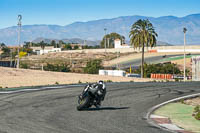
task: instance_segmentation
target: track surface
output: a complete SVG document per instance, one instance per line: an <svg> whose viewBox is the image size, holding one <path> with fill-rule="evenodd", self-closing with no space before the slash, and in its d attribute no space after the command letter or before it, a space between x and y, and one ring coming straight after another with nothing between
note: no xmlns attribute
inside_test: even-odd
<svg viewBox="0 0 200 133"><path fill-rule="evenodd" d="M0 94L0 133L89 133L159 133L168 133L168 132L152 126L148 124L144 116L146 115L148 109L165 101L182 96L200 92L200 82L191 82L187 83L125 83L107 84L107 94L100 110L94 108L86 111L76 111L77 97L84 87L68 87L60 89L55 89L39 91L10 94Z"/></svg>
<svg viewBox="0 0 200 133"><path fill-rule="evenodd" d="M147 64L151 64L158 63L164 59L164 58L175 57L179 56L183 56L183 54L176 54L172 55L166 55L165 57L161 56L147 57L145 57L145 61ZM137 68L141 65L141 59L136 59L134 60L125 62L119 63L119 65L121 69L127 68L131 67L129 66L131 65ZM198 54L191 54L194 55L200 55ZM116 66L118 65L114 65L112 66Z"/></svg>

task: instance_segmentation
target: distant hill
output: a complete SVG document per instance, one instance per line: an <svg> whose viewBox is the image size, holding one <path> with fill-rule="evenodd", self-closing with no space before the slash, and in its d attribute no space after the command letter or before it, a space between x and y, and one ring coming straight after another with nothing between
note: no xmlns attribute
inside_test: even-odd
<svg viewBox="0 0 200 133"><path fill-rule="evenodd" d="M84 45L93 46L101 44L100 43L100 41L96 41L84 40L77 38L73 38L71 39L61 39L63 42L68 43L76 43ZM44 41L46 43L51 43L52 40L55 40L58 44L59 40L57 39L50 39L42 38L38 38L34 40L31 42L38 43L42 41Z"/></svg>
<svg viewBox="0 0 200 133"><path fill-rule="evenodd" d="M156 46L173 46L173 45L165 42L159 41L158 40Z"/></svg>
<svg viewBox="0 0 200 133"><path fill-rule="evenodd" d="M158 35L158 40L161 41L166 42L170 44L183 44L183 27L187 27L188 30L186 35L187 39L187 44L200 44L200 14L194 14L183 17L165 16L156 18L152 17L140 16L124 16L116 18L110 19L104 19L92 21L84 22L76 22L69 25L64 26L54 25L24 25L22 28L22 34L21 36L22 42L26 41L30 41L40 37L45 38L59 39L70 38L79 38L83 40L90 40L94 41L97 40L101 40L104 35L104 28L107 28L107 33L116 32L120 34L125 36L128 41L129 39L129 33L131 25L139 19L149 19L153 24ZM15 26L7 28L4 29L0 29L0 41L10 45L14 45L17 44L17 27Z"/></svg>

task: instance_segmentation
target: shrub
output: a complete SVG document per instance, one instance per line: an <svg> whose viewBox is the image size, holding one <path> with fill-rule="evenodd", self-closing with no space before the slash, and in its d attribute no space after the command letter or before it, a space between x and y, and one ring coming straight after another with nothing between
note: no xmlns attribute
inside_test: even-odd
<svg viewBox="0 0 200 133"><path fill-rule="evenodd" d="M57 85L59 85L59 83L57 82L54 83Z"/></svg>
<svg viewBox="0 0 200 133"><path fill-rule="evenodd" d="M20 63L20 68L26 69L30 68L29 67L27 63Z"/></svg>
<svg viewBox="0 0 200 133"><path fill-rule="evenodd" d="M182 99L181 98L180 103L184 104L184 99Z"/></svg>
<svg viewBox="0 0 200 133"><path fill-rule="evenodd" d="M180 80L177 78L175 78L175 82L179 82Z"/></svg>
<svg viewBox="0 0 200 133"><path fill-rule="evenodd" d="M163 64L162 63L156 64L146 64L145 62L144 67L144 77L146 77L150 78L151 74L151 73L155 73L155 74L157 73L164 74L168 73L166 74L181 74L181 72L179 68L178 68L176 64L169 64L171 63ZM141 67L140 65L139 69L135 70L134 73L136 73L140 74L141 72Z"/></svg>
<svg viewBox="0 0 200 133"><path fill-rule="evenodd" d="M84 73L93 74L98 74L99 69L102 69L103 67L101 63L102 63L102 61L98 59L94 59L96 60L92 60L88 62L87 63L86 67L84 69Z"/></svg>
<svg viewBox="0 0 200 133"><path fill-rule="evenodd" d="M78 83L81 84L82 82L81 83L80 79Z"/></svg>
<svg viewBox="0 0 200 133"><path fill-rule="evenodd" d="M195 119L200 120L200 111L195 115Z"/></svg>
<svg viewBox="0 0 200 133"><path fill-rule="evenodd" d="M112 80L108 80L105 82L114 82Z"/></svg>
<svg viewBox="0 0 200 133"><path fill-rule="evenodd" d="M44 66L44 70L47 71L51 71L64 72L69 72L70 70L68 66L64 64L58 65L59 64L53 65L55 64L49 64L48 62L47 66Z"/></svg>
<svg viewBox="0 0 200 133"><path fill-rule="evenodd" d="M195 114L196 112L200 112L200 106L196 106L194 109Z"/></svg>

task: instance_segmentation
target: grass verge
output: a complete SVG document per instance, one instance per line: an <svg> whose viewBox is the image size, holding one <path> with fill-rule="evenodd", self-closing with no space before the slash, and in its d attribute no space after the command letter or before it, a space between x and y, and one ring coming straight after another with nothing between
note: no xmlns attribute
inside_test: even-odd
<svg viewBox="0 0 200 133"><path fill-rule="evenodd" d="M196 133L200 133L200 121L195 119L192 115L194 108L194 106L184 104L180 103L171 103L167 105L162 107L154 112L154 114L167 117L171 120L173 124L175 124L180 127L184 128L186 130L191 131Z"/></svg>

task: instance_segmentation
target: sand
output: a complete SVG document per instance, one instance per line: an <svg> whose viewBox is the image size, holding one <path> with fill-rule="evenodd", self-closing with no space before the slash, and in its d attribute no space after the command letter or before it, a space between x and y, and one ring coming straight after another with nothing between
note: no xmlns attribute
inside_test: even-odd
<svg viewBox="0 0 200 133"><path fill-rule="evenodd" d="M93 82L97 82L98 80L102 80L106 81L110 80L113 82L146 82L153 81L153 79L149 79L145 78L141 79L142 78L123 77L106 76L98 75L87 74L67 73L57 72L41 71L37 70L21 69L12 68L0 67L0 88L13 87L33 86L46 85L54 85L57 83L56 82L60 84L69 84Z"/></svg>

